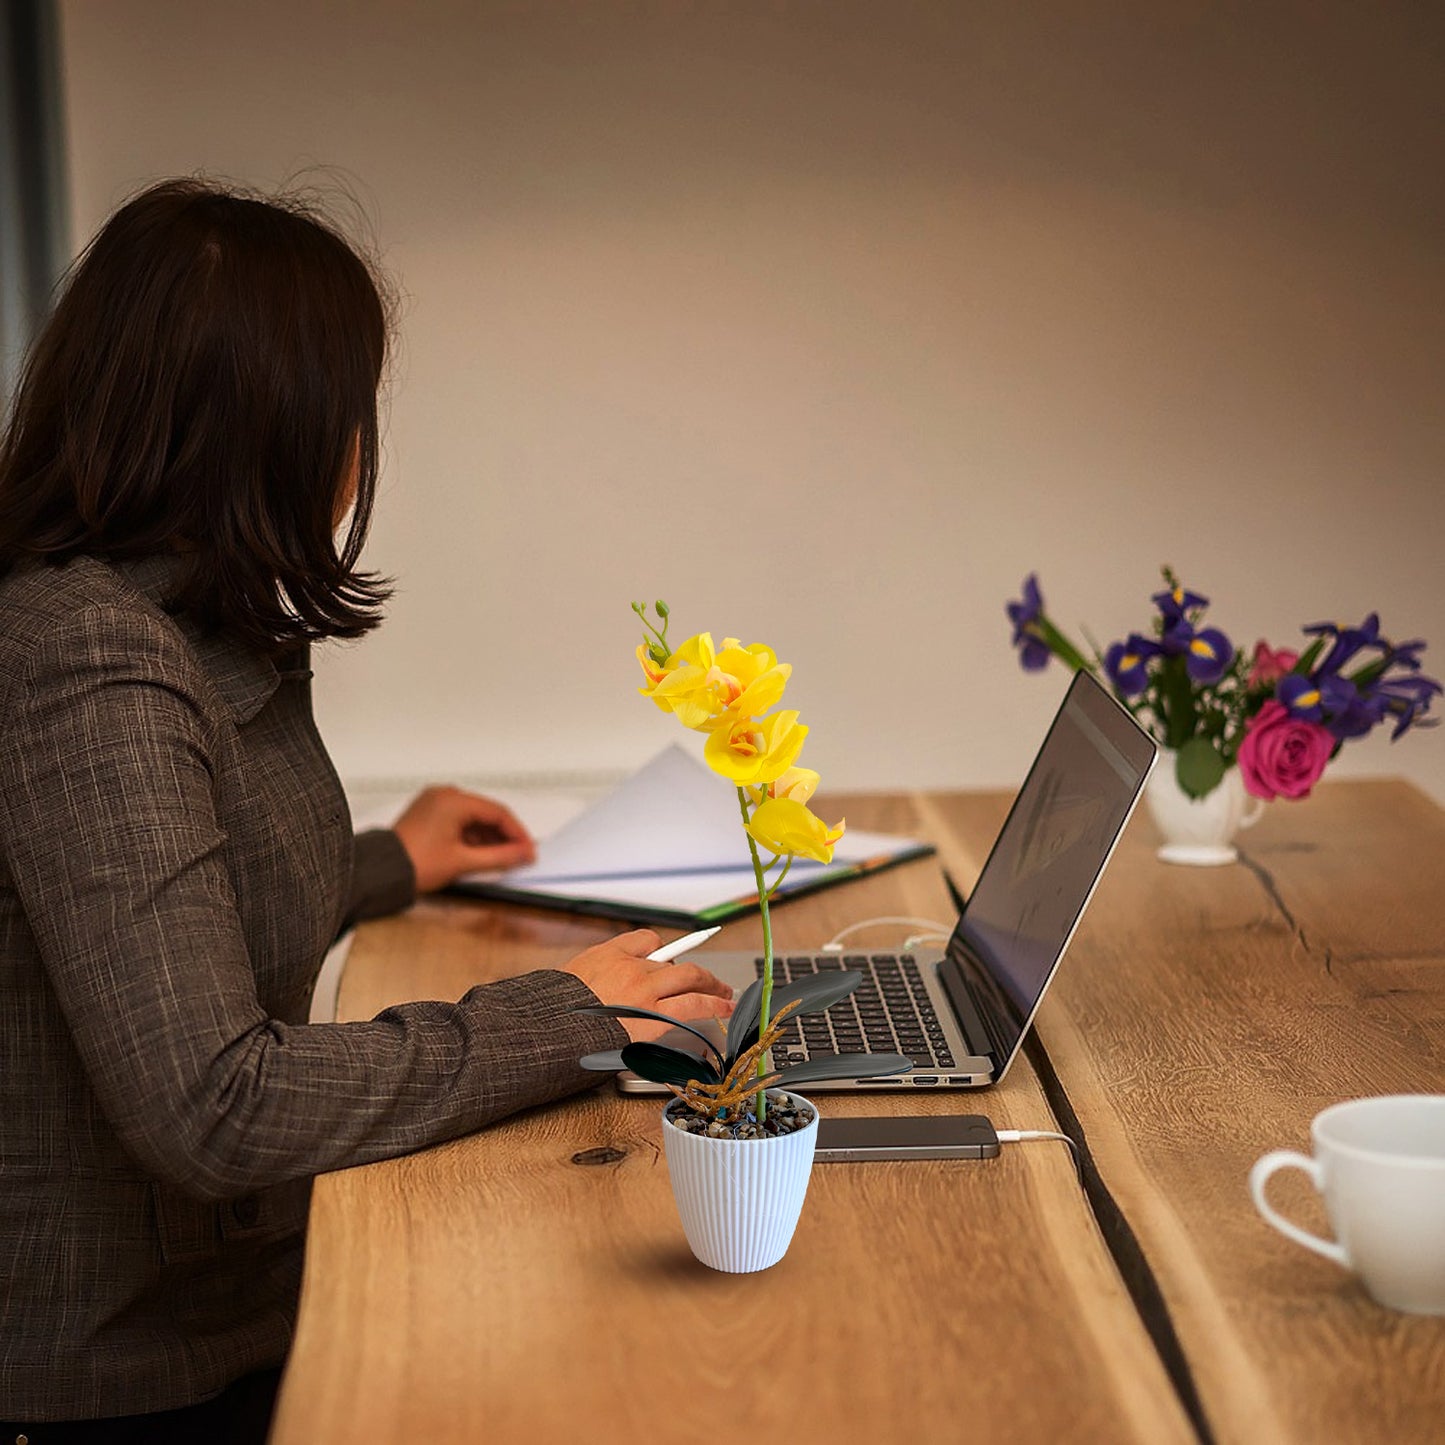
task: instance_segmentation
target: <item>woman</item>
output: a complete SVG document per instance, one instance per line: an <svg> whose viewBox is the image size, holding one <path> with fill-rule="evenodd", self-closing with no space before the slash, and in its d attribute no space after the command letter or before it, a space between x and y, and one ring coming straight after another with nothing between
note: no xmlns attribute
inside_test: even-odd
<svg viewBox="0 0 1445 1445"><path fill-rule="evenodd" d="M376 396L386 348L386 312L370 269L332 229L304 210L184 181L157 185L119 210L86 251L29 359L0 455L0 1216L0 1441L136 1440L262 1438L295 1314L310 1177L431 1145L588 1084L577 1058L658 1031L576 1013L599 999L699 1018L728 1013L727 988L698 966L649 963L658 937L642 929L587 950L564 965L470 991L458 1004L412 1003L356 1025L308 1025L310 996L326 947L350 922L400 907L466 871L530 857L526 831L499 805L449 789L425 793L391 830L353 837L343 793L311 720L308 645L323 638L360 636L376 625L385 588L358 567L378 475Z"/></svg>

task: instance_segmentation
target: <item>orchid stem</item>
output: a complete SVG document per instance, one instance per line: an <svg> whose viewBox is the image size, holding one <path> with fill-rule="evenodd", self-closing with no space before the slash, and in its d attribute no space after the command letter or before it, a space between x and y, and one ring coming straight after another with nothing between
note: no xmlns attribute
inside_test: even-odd
<svg viewBox="0 0 1445 1445"><path fill-rule="evenodd" d="M773 986L773 949L769 903L769 893L757 845L751 833L746 832L750 819L745 788L737 787L738 799L752 861L758 893L762 926L764 961L759 1020L759 1040L763 1037L768 1027ZM766 1091L760 1087L756 1093L755 1114L758 1125L762 1125L766 1117ZM768 1056L765 1050L759 1057L757 1066L759 1079L765 1078L768 1071Z"/></svg>
<svg viewBox="0 0 1445 1445"><path fill-rule="evenodd" d="M643 614L639 613L639 616L646 630L656 637L660 645L667 649L668 645L665 631L659 631L656 627L651 624Z"/></svg>

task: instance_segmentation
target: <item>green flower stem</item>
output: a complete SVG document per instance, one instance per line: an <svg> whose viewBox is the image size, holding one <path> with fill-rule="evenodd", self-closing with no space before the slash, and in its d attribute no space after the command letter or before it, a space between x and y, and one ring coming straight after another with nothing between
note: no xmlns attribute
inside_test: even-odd
<svg viewBox="0 0 1445 1445"><path fill-rule="evenodd" d="M1176 752L1195 735L1197 723L1193 686L1183 656L1173 656L1166 659L1160 675L1159 701L1165 724L1165 745Z"/></svg>
<svg viewBox="0 0 1445 1445"><path fill-rule="evenodd" d="M670 653L666 635L667 627L667 622L664 617L662 631L658 630L647 618L645 604L633 603L633 609L646 630L652 633L662 647Z"/></svg>
<svg viewBox="0 0 1445 1445"><path fill-rule="evenodd" d="M1045 616L1041 614L1028 625L1030 630L1049 647L1050 651L1073 670L1093 672L1094 668L1075 645Z"/></svg>
<svg viewBox="0 0 1445 1445"><path fill-rule="evenodd" d="M764 965L759 1020L760 1040L768 1027L773 984L773 948L769 907L769 893L756 841L745 829L750 820L745 789L739 785L737 790L740 809L751 856L759 898L763 935ZM759 1087L755 1103L755 1116L759 1125L764 1122L766 1115L766 1091ZM758 1078L765 1078L767 1071L767 1057L763 1054L758 1061Z"/></svg>

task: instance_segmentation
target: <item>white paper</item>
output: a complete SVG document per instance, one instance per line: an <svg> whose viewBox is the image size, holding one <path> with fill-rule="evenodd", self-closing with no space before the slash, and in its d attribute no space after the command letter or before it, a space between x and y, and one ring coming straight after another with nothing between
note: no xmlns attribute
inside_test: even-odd
<svg viewBox="0 0 1445 1445"><path fill-rule="evenodd" d="M469 875L472 881L559 897L696 913L753 893L756 887L735 790L676 743L540 842L535 863L502 872ZM831 865L795 857L782 892L875 858L895 856L915 845L892 835L849 830L835 848Z"/></svg>
<svg viewBox="0 0 1445 1445"><path fill-rule="evenodd" d="M546 883L623 874L634 876L737 867L746 844L735 790L674 743L598 801L539 843L536 862L490 877L508 886L536 887Z"/></svg>

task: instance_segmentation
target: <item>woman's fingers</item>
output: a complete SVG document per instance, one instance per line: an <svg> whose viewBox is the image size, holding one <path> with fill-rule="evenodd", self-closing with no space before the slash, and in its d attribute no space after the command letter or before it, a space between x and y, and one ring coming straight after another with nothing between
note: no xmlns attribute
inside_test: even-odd
<svg viewBox="0 0 1445 1445"><path fill-rule="evenodd" d="M699 992L667 997L664 1012L682 1022L695 1022L711 1020L724 1020L730 1017L734 1005L730 998L722 998L715 994Z"/></svg>
<svg viewBox="0 0 1445 1445"><path fill-rule="evenodd" d="M481 846L464 844L448 862L455 866L457 876L471 872L492 871L512 868L534 861L535 851L530 842L515 842L492 843Z"/></svg>
<svg viewBox="0 0 1445 1445"><path fill-rule="evenodd" d="M527 829L505 805L486 797L455 790L458 795L457 805L467 818L462 830L464 841L472 845L500 842L518 843L533 846L533 841Z"/></svg>
<svg viewBox="0 0 1445 1445"><path fill-rule="evenodd" d="M657 932L649 928L640 928L616 936L611 942L628 954L638 958L645 958L661 946L661 938Z"/></svg>
<svg viewBox="0 0 1445 1445"><path fill-rule="evenodd" d="M715 998L732 999L732 989L700 965L680 962L660 966L653 975L653 980L658 990L657 998L671 1000L680 995L706 994Z"/></svg>
<svg viewBox="0 0 1445 1445"><path fill-rule="evenodd" d="M727 1019L733 1011L732 989L698 963L660 963L647 957L660 946L659 934L646 928L624 933L582 952L561 967L586 983L602 1003L650 1009L683 1022L692 1023ZM654 1040L666 1034L669 1025L653 1020L624 1019L620 1022L633 1040Z"/></svg>
<svg viewBox="0 0 1445 1445"><path fill-rule="evenodd" d="M522 823L501 803L454 787L431 787L416 796L393 826L414 865L419 891L426 892L443 887L464 873L514 867L534 860L536 847Z"/></svg>

